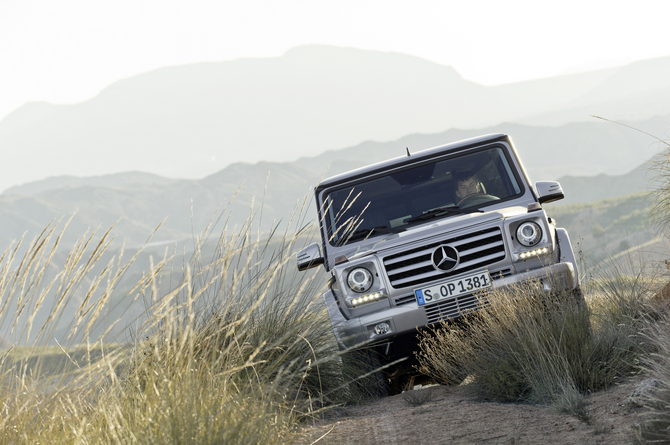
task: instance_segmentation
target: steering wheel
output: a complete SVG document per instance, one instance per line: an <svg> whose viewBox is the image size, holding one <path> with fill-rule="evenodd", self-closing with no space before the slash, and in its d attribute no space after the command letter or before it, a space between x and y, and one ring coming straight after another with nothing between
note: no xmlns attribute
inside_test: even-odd
<svg viewBox="0 0 670 445"><path fill-rule="evenodd" d="M458 204L459 209L460 208L470 207L501 199L495 196L487 194L471 194L462 199Z"/></svg>

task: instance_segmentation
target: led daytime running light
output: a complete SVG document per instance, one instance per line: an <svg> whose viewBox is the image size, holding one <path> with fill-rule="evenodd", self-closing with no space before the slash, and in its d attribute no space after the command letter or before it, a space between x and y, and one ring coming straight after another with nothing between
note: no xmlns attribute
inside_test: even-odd
<svg viewBox="0 0 670 445"><path fill-rule="evenodd" d="M548 253L549 249L546 247L542 248L541 248L526 252L524 252L519 255L521 259L526 259L533 256L536 256Z"/></svg>
<svg viewBox="0 0 670 445"><path fill-rule="evenodd" d="M375 293L366 295L365 296L353 299L351 302L353 306L357 306L364 303L367 303L379 300L379 297L380 299L382 295L379 291Z"/></svg>

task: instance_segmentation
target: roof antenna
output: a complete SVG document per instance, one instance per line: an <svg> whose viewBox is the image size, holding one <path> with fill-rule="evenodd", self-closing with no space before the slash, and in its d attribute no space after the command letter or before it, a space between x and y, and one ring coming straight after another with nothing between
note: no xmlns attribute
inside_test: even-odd
<svg viewBox="0 0 670 445"><path fill-rule="evenodd" d="M407 148L406 146L407 156L411 156L408 146Z"/></svg>

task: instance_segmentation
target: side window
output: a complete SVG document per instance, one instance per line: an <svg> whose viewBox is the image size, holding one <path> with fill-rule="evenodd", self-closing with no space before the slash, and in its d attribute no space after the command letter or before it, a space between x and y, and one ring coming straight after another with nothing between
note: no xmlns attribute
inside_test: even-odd
<svg viewBox="0 0 670 445"><path fill-rule="evenodd" d="M518 194L520 193L520 188L506 159L502 149L498 149L496 153L481 169L478 174L478 178L483 184L488 194L503 198Z"/></svg>
<svg viewBox="0 0 670 445"><path fill-rule="evenodd" d="M479 172L478 177L484 186L487 194L488 194L500 197L505 197L509 195L509 193L506 188L501 177L501 173L497 167L496 163L492 160L487 163Z"/></svg>
<svg viewBox="0 0 670 445"><path fill-rule="evenodd" d="M511 168L504 154L501 149L498 149L499 155L499 159L501 171L501 176L505 178L505 185L508 190L508 195L516 195L520 193L521 189ZM503 168L505 173L502 172Z"/></svg>

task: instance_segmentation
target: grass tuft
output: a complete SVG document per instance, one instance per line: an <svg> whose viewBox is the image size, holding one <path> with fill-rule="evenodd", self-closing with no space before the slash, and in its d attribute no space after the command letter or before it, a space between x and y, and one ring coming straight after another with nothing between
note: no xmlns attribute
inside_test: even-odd
<svg viewBox="0 0 670 445"><path fill-rule="evenodd" d="M307 243L312 233L297 211L289 223L299 228L280 235L276 229L267 235L252 231L255 212L241 229L225 230L214 240L210 226L194 243L194 253L177 276L173 266L181 259L167 255L155 264L152 258L147 270L123 294L145 301L146 311L134 322L131 341L110 343L106 335L118 321L105 319L106 309L120 290L117 284L138 255L125 262L116 257L106 265L96 265L110 248L110 231L101 235L85 234L67 255L63 265L53 263L61 238L52 226L32 243L21 242L0 256L0 331L13 346L0 352L0 390L3 394L0 422L0 443L49 443L54 444L129 443L290 443L301 420L318 415L325 408L359 398L351 392L326 311L319 296L325 281L318 273L296 275L293 261L299 244ZM36 312L44 309L51 304L52 314L42 326L32 326ZM63 331L62 314L74 314L73 322ZM90 338L95 326L110 326L97 338ZM65 344L48 345L58 330L58 338L70 339Z"/></svg>
<svg viewBox="0 0 670 445"><path fill-rule="evenodd" d="M549 403L586 421L588 417L580 395L608 387L617 379L637 371L640 357L651 349L639 334L639 330L654 311L646 302L651 294L652 281L634 277L614 277L602 277L592 285L586 287L586 304L571 292L544 293L539 285L528 283L506 291L494 290L485 297L490 306L485 310L469 315L454 323L442 325L423 334L418 357L422 367L438 382L457 385L467 376L472 377L472 384L466 386L478 398L500 402Z"/></svg>
<svg viewBox="0 0 670 445"><path fill-rule="evenodd" d="M670 443L670 317L666 314L661 320L648 326L645 330L646 336L656 348L655 352L644 357L642 361L642 366L648 376L654 383L636 397L635 401L637 405L642 405L643 411L640 415L642 422L636 426L634 433L634 441L641 444L654 443L666 444Z"/></svg>

